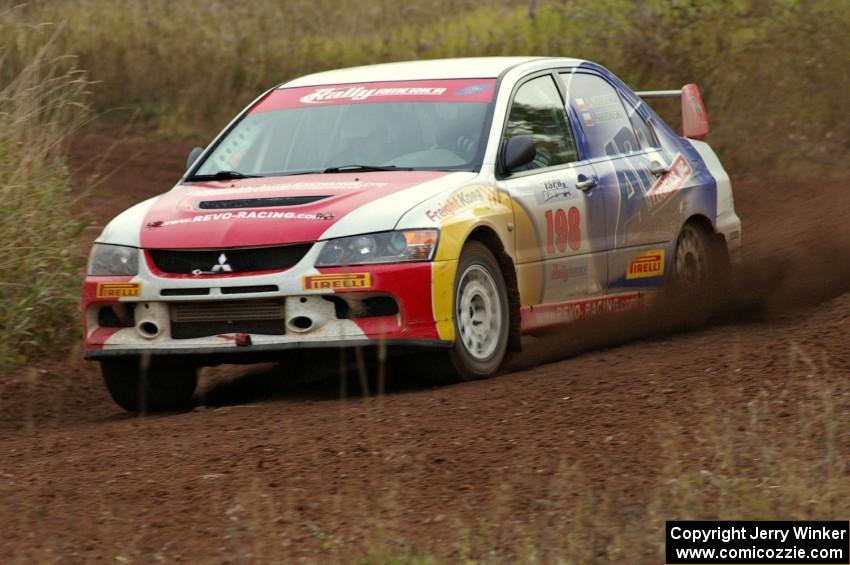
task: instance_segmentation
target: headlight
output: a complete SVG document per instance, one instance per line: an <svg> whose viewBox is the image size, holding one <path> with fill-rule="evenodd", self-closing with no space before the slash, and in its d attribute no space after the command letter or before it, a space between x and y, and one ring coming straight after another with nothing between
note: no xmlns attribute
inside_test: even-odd
<svg viewBox="0 0 850 565"><path fill-rule="evenodd" d="M89 276L113 276L136 275L138 271L138 263L139 249L132 247L94 243L89 258L87 271Z"/></svg>
<svg viewBox="0 0 850 565"><path fill-rule="evenodd" d="M375 233L334 239L326 242L315 264L316 267L325 267L419 261L428 261L432 259L437 245L438 231L433 229L423 229Z"/></svg>

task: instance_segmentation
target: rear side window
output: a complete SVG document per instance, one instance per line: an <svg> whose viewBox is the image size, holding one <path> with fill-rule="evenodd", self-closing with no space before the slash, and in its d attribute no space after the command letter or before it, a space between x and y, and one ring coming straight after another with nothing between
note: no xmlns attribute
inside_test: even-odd
<svg viewBox="0 0 850 565"><path fill-rule="evenodd" d="M660 147L656 137L652 128L646 120L638 113L637 109L633 107L627 101L626 106L629 115L629 119L636 135L639 143L642 148L656 148Z"/></svg>
<svg viewBox="0 0 850 565"><path fill-rule="evenodd" d="M631 122L618 93L608 82L597 76L585 73L561 73L560 77L564 84L569 102L572 106L588 140L590 157L598 157L613 156L632 153L641 149Z"/></svg>
<svg viewBox="0 0 850 565"><path fill-rule="evenodd" d="M578 160L575 142L567 121L564 106L557 87L551 75L545 75L531 80L520 86L515 95L510 108L505 133L505 139L520 135L530 136L534 142L537 154L533 162L525 168L530 169L541 168L570 163Z"/></svg>

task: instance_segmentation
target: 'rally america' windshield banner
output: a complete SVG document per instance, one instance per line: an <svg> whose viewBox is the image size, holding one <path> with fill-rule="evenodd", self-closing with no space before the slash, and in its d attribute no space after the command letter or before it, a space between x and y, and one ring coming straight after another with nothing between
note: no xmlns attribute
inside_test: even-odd
<svg viewBox="0 0 850 565"><path fill-rule="evenodd" d="M489 103L494 97L496 79L454 79L452 80L426 80L383 82L317 86L293 88L281 88L273 91L252 109L252 113L331 104L349 104L383 102L466 102Z"/></svg>

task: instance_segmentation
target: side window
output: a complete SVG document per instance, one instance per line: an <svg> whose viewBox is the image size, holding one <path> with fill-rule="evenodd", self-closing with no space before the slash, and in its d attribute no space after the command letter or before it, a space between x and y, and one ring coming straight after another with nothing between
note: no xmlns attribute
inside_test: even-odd
<svg viewBox="0 0 850 565"><path fill-rule="evenodd" d="M653 130L649 123L638 113L637 109L633 107L628 102L624 102L629 113L629 119L636 135L639 143L642 148L659 148L660 146Z"/></svg>
<svg viewBox="0 0 850 565"><path fill-rule="evenodd" d="M531 80L525 83L517 90L509 111L505 135L506 139L520 135L529 135L534 142L537 154L533 162L528 165L525 169L534 169L569 163L578 160L575 142L567 122L564 106L555 82L549 74Z"/></svg>
<svg viewBox="0 0 850 565"><path fill-rule="evenodd" d="M582 125L589 147L590 157L614 156L632 153L641 149L631 123L618 93L609 83L598 76L579 72L559 74L565 86L568 100L575 112L578 120Z"/></svg>

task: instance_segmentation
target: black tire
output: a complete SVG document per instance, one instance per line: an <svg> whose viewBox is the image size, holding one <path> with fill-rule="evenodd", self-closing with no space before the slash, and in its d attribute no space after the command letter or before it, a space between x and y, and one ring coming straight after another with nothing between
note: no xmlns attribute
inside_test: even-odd
<svg viewBox="0 0 850 565"><path fill-rule="evenodd" d="M173 411L189 408L198 382L198 370L195 366L164 363L152 360L146 368L141 358L120 358L101 361L101 371L106 387L114 401L124 409L130 412L150 412Z"/></svg>
<svg viewBox="0 0 850 565"><path fill-rule="evenodd" d="M477 241L470 241L464 246L459 261L453 289L453 321L455 329L455 342L449 354L451 368L457 377L466 380L485 378L494 374L500 369L506 353L510 329L510 316L507 285L497 259L485 245Z"/></svg>
<svg viewBox="0 0 850 565"><path fill-rule="evenodd" d="M669 280L669 288L677 318L681 318L687 327L698 327L705 324L717 300L719 292L725 292L726 270L721 263L716 244L708 231L698 223L690 222L683 226L678 236L673 258Z"/></svg>

